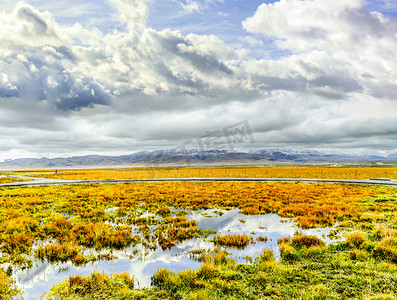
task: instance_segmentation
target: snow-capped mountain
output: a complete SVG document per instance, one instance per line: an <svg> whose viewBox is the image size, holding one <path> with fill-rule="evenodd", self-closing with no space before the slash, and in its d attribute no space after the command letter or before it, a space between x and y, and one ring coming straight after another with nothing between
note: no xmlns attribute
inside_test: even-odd
<svg viewBox="0 0 397 300"><path fill-rule="evenodd" d="M115 156L90 155L86 156L77 156L62 158L25 158L3 161L0 165L0 169L22 169L55 168L92 167L132 166L130 167L152 167L172 165L182 166L189 165L260 165L293 164L332 163L362 163L385 162L397 161L397 154L390 154L385 156L369 154L355 154L336 152L323 152L310 150L268 149L256 150L258 151L249 152L222 150L210 150L206 151L198 150L171 150L143 151L127 155Z"/></svg>

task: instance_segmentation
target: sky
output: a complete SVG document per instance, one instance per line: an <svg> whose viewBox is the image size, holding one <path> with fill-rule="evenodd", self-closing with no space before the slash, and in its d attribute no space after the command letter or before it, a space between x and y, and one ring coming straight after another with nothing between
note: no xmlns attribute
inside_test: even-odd
<svg viewBox="0 0 397 300"><path fill-rule="evenodd" d="M36 0L26 1L0 0L0 160L28 157L62 157L93 154L118 155L144 151L175 149L182 145L197 149L202 146L197 142L217 131L219 141L226 129L242 124L252 132L252 136L237 143L234 149L248 151L271 148L387 154L397 152L397 0L282 0L278 1L236 0L110 0L65 1ZM207 151L214 144L204 143Z"/></svg>

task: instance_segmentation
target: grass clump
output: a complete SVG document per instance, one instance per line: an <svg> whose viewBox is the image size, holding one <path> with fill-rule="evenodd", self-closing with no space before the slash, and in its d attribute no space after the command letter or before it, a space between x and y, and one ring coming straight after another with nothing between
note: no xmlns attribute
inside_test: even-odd
<svg viewBox="0 0 397 300"><path fill-rule="evenodd" d="M374 247L373 252L374 257L377 258L381 260L389 261L395 263L397 263L397 237L385 237L381 242Z"/></svg>
<svg viewBox="0 0 397 300"><path fill-rule="evenodd" d="M285 262L292 262L298 259L299 258L299 254L298 252L291 244L287 243L284 243L279 246L281 260Z"/></svg>
<svg viewBox="0 0 397 300"><path fill-rule="evenodd" d="M256 242L267 242L268 241L268 237L264 236L266 237L260 236L256 238Z"/></svg>
<svg viewBox="0 0 397 300"><path fill-rule="evenodd" d="M239 249L243 249L253 242L253 241L252 237L248 236L245 234L235 234L237 235L233 235L215 236L213 240L213 241L215 245L222 246L231 247Z"/></svg>
<svg viewBox="0 0 397 300"><path fill-rule="evenodd" d="M285 237L278 240L279 247L281 260L284 262L289 263L296 261L303 257L316 257L321 256L325 248L325 243L320 239L315 236L310 235L296 234L292 239L289 237Z"/></svg>
<svg viewBox="0 0 397 300"><path fill-rule="evenodd" d="M48 244L43 246L39 246L35 253L35 257L41 260L47 260L52 263L57 262L63 262L72 261L75 265L80 266L85 264L91 260L81 252L83 252L80 246L75 245L71 243L63 243L61 244Z"/></svg>
<svg viewBox="0 0 397 300"><path fill-rule="evenodd" d="M5 300L9 300L22 299L21 295L22 295L21 291L15 286L15 282L0 268L0 299Z"/></svg>
<svg viewBox="0 0 397 300"><path fill-rule="evenodd" d="M126 273L120 273L110 276L94 271L89 275L82 275L70 276L69 279L53 287L50 292L42 297L43 300L74 299L78 300L105 299L112 299L116 300L127 299L134 299L133 297L135 293L134 288L134 277L133 277Z"/></svg>
<svg viewBox="0 0 397 300"><path fill-rule="evenodd" d="M325 244L322 240L315 236L310 235L306 235L298 234L293 237L291 242L293 247L297 248L301 248L305 247L307 248L317 246L324 246Z"/></svg>
<svg viewBox="0 0 397 300"><path fill-rule="evenodd" d="M346 241L349 244L353 247L358 248L362 247L367 241L363 232L356 231L358 232L354 232L347 236Z"/></svg>
<svg viewBox="0 0 397 300"><path fill-rule="evenodd" d="M274 254L272 250L268 249L264 249L260 256L259 261L261 262L265 262L274 261Z"/></svg>
<svg viewBox="0 0 397 300"><path fill-rule="evenodd" d="M359 249L353 249L349 251L349 256L351 260L354 260L365 261L370 257L367 251Z"/></svg>

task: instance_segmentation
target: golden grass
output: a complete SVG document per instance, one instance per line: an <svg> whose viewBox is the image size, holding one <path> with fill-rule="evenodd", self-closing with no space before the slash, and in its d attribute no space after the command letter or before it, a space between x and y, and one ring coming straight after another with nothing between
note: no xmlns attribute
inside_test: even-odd
<svg viewBox="0 0 397 300"><path fill-rule="evenodd" d="M306 247L306 248L310 247L321 246L325 246L325 244L322 240L315 236L309 235L304 235L298 234L293 237L291 242L294 247L297 248L301 248Z"/></svg>
<svg viewBox="0 0 397 300"><path fill-rule="evenodd" d="M0 184L13 183L18 182L29 181L26 179L15 178L9 177L0 177Z"/></svg>
<svg viewBox="0 0 397 300"><path fill-rule="evenodd" d="M215 236L213 240L215 245L222 246L226 246L235 248L239 249L243 249L249 245L250 243L254 243L252 237L248 236L245 234L237 234L233 235Z"/></svg>
<svg viewBox="0 0 397 300"><path fill-rule="evenodd" d="M342 179L357 179L384 178L397 179L397 167L378 166L370 167L358 166L354 167L328 166L296 166L256 167L247 166L243 167L192 167L158 168L142 168L120 169L104 169L82 170L59 170L57 173L48 171L34 175L48 178L74 180L101 180L134 179L157 178L213 178L215 177L238 178L246 177L251 178L319 178ZM34 173L27 173L31 175Z"/></svg>
<svg viewBox="0 0 397 300"><path fill-rule="evenodd" d="M346 241L347 242L353 245L358 248L364 244L367 241L363 232L353 232L347 236Z"/></svg>
<svg viewBox="0 0 397 300"><path fill-rule="evenodd" d="M119 273L110 276L96 271L94 271L88 275L80 275L70 276L68 280L63 282L59 286L59 294L63 296L70 294L74 297L66 299L131 299L131 292L134 288L134 277L126 273ZM52 299L51 295L47 294L42 297L42 299ZM116 295L116 298L111 297Z"/></svg>

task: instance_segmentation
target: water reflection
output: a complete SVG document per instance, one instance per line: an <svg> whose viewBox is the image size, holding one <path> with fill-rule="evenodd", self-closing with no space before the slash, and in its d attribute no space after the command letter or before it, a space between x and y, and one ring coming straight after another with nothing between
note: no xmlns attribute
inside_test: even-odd
<svg viewBox="0 0 397 300"><path fill-rule="evenodd" d="M314 235L321 238L327 244L333 242L327 236L334 227L320 228L305 230L299 229L294 223L292 219L288 219L282 218L275 214L257 215L244 215L240 213L238 209L233 209L229 211L221 211L224 213L221 217L216 213L216 209L206 210L205 214L213 217L206 217L200 212L194 212L186 217L187 219L196 220L199 228L217 230L217 235L232 234L246 234L252 236L255 240L260 236L267 237L267 242L258 242L255 244L251 244L242 250L226 248L227 250L237 262L245 262L244 257L249 256L254 258L259 256L263 249L272 249L277 260L279 257L279 249L277 244L277 240L283 237L292 236L297 232L310 235Z"/></svg>
<svg viewBox="0 0 397 300"><path fill-rule="evenodd" d="M214 249L214 245L210 240L214 237L212 235L205 239L199 238L184 241L169 249L163 250L159 247L151 252L140 245L121 251L112 251L118 259L113 261L100 261L81 267L77 267L70 263L51 265L37 261L34 267L26 271L21 271L15 275L19 280L19 284L24 290L24 299L29 300L37 299L54 285L66 279L71 275L88 274L95 270L109 274L124 272L134 275L138 287L149 287L151 277L158 268L167 268L175 272L187 269L198 269L201 264L189 258L188 252L197 249ZM246 234L252 236L255 241L258 236L267 237L267 241L251 244L242 250L225 248L237 262L246 262L245 257L248 256L253 258L258 257L264 248L273 250L277 260L279 256L277 241L281 237L293 236L296 231L306 234L315 235L323 239L328 245L331 241L327 236L332 228L326 228L306 230L300 230L291 219L281 218L274 214L247 216L239 213L238 209L227 210L212 209L204 211L191 211L185 216L189 220L196 220L199 228L205 230L217 230L217 235L232 234Z"/></svg>

